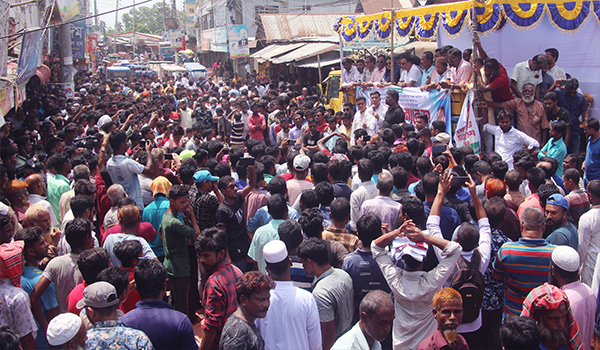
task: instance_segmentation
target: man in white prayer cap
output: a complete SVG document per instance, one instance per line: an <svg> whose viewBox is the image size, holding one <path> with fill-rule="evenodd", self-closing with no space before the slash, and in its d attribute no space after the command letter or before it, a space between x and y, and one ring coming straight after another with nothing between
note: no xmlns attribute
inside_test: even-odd
<svg viewBox="0 0 600 350"><path fill-rule="evenodd" d="M86 349L86 339L87 341L86 329L80 317L72 313L63 313L53 318L48 324L46 335L46 337L51 349Z"/></svg>

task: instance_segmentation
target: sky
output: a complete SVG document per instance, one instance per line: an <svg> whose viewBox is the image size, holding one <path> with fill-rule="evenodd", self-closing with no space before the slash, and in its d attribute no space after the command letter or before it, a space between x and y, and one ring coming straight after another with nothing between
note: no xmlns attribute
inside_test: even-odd
<svg viewBox="0 0 600 350"><path fill-rule="evenodd" d="M120 2L119 3L119 7L128 6L133 4L133 0L97 0L98 13L103 13L109 11L114 10L116 6L116 1ZM105 22L109 28L114 27L115 19L115 13L113 12L99 17L99 19ZM185 5L183 0L177 0L177 9L182 10ZM151 6L156 3L162 2L164 0L152 0L149 2L141 6ZM129 8L118 12L119 18L120 18L122 14L127 12L132 8ZM90 4L90 9L93 14L93 0L88 0ZM172 3L173 0L165 0L168 3ZM136 4L142 1L144 0L136 0Z"/></svg>

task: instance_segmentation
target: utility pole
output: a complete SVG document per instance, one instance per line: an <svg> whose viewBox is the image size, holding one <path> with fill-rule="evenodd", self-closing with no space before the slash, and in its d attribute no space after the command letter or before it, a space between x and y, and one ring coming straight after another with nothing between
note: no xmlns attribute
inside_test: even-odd
<svg viewBox="0 0 600 350"><path fill-rule="evenodd" d="M114 45L114 52L117 53L117 32L118 20L118 16L119 0L116 0L115 22L114 31L114 35L113 39Z"/></svg>
<svg viewBox="0 0 600 350"><path fill-rule="evenodd" d="M395 18L395 13L398 9L393 6L394 4L393 5L394 0L389 0L391 1L391 5L392 7L388 9L382 9L385 11L390 11L391 17L391 24L390 22L391 30L391 73L390 82L394 84L394 69L395 65L394 56L394 35L395 37L394 30L395 23L394 16Z"/></svg>
<svg viewBox="0 0 600 350"><path fill-rule="evenodd" d="M94 16L95 24L94 30L96 33L99 29L99 22L98 24L99 18L98 13L97 0L94 0L94 10L95 18Z"/></svg>
<svg viewBox="0 0 600 350"><path fill-rule="evenodd" d="M131 11L133 19L133 34L132 38L133 50L134 56L136 52L136 15L135 0L133 0L133 7Z"/></svg>

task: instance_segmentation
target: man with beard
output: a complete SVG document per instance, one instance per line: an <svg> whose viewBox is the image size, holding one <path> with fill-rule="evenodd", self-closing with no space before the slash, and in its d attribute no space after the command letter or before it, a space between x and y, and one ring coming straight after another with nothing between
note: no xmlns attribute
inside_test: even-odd
<svg viewBox="0 0 600 350"><path fill-rule="evenodd" d="M451 288L445 288L435 293L433 300L434 309L433 314L438 323L437 328L433 334L425 339L418 345L417 350L434 350L439 349L462 350L468 350L469 348L464 338L457 332L457 327L462 323L463 308L461 295L455 290Z"/></svg>
<svg viewBox="0 0 600 350"><path fill-rule="evenodd" d="M220 344L220 350L264 350L265 346L264 340L255 325L255 319L266 317L270 303L270 292L275 286L274 281L268 276L257 271L246 272L237 282L235 288L237 297L238 307L234 314L231 315L224 326Z"/></svg>
<svg viewBox="0 0 600 350"><path fill-rule="evenodd" d="M591 347L596 309L596 296L591 288L579 280L580 257L577 251L567 246L559 246L552 252L550 283L551 284L560 288L566 293L570 303L573 315L578 325L583 346L584 349L590 349Z"/></svg>
<svg viewBox="0 0 600 350"><path fill-rule="evenodd" d="M558 97L555 92L550 91L545 94L543 102L544 102L547 120L551 123L560 120L564 121L567 125L567 130L565 134L564 141L566 145L569 143L571 130L571 125L569 112L565 108L558 106Z"/></svg>
<svg viewBox="0 0 600 350"><path fill-rule="evenodd" d="M512 127L511 118L510 114L505 109L498 114L496 119L498 126L487 123L484 126L484 131L493 135L495 139L495 150L509 166L509 170L514 169L514 164L513 155L525 146L529 150L540 146L539 142L524 132L516 129Z"/></svg>
<svg viewBox="0 0 600 350"><path fill-rule="evenodd" d="M243 274L227 257L227 233L215 228L210 228L203 231L195 243L195 247L199 263L207 274L205 286L203 292L204 318L201 323L204 334L201 345L200 350L214 349L218 348L222 330L226 321L236 310L238 306L235 285Z"/></svg>
<svg viewBox="0 0 600 350"><path fill-rule="evenodd" d="M547 137L546 137L549 124L545 111L544 106L540 101L535 100L535 86L529 82L523 85L521 97L508 101L500 103L488 102L488 106L502 108L512 114L516 114L516 128L537 140L540 145L545 144Z"/></svg>
<svg viewBox="0 0 600 350"><path fill-rule="evenodd" d="M540 332L540 349L557 350L578 350L583 348L579 332L579 328L574 318L570 307L570 303L566 293L562 290L548 283L544 284L532 290L524 300L521 316L527 316L532 318L537 321Z"/></svg>
<svg viewBox="0 0 600 350"><path fill-rule="evenodd" d="M45 338L52 349L78 349L76 350L86 349L86 329L81 317L72 313L64 313L55 317L49 322Z"/></svg>
<svg viewBox="0 0 600 350"><path fill-rule="evenodd" d="M551 233L545 238L548 243L556 245L568 245L577 251L578 245L578 237L577 228L571 223L567 221L569 204L566 198L560 194L557 193L552 195L547 199L545 208L546 222L546 231Z"/></svg>
<svg viewBox="0 0 600 350"><path fill-rule="evenodd" d="M331 350L355 349L360 350L381 349L380 342L384 340L391 330L395 314L393 301L389 294L381 290L372 290L363 298L359 306L360 320L350 330L337 340Z"/></svg>

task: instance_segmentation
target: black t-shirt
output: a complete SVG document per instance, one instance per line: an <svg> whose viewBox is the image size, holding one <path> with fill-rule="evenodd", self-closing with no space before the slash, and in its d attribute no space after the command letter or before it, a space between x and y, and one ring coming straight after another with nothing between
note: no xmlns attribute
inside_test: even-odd
<svg viewBox="0 0 600 350"><path fill-rule="evenodd" d="M388 128L395 124L400 124L405 122L405 115L403 110L399 105L394 108L390 108L387 112L384 119L384 127Z"/></svg>
<svg viewBox="0 0 600 350"><path fill-rule="evenodd" d="M255 325L248 323L233 313L227 320L224 326L219 345L219 350L264 350L265 346L263 338Z"/></svg>
<svg viewBox="0 0 600 350"><path fill-rule="evenodd" d="M320 139L324 136L323 135L320 131L316 131L318 132L314 135L313 135L309 132L305 133L305 134L302 139L302 141L305 145L310 146L316 146L319 139Z"/></svg>
<svg viewBox="0 0 600 350"><path fill-rule="evenodd" d="M234 204L230 205L224 202L219 205L216 214L216 222L217 226L225 226L227 235L229 253L232 261L237 262L245 259L250 245L246 233L246 228L242 208L243 200L241 196L238 196Z"/></svg>
<svg viewBox="0 0 600 350"><path fill-rule="evenodd" d="M559 107L558 111L554 114L547 114L547 118L549 122L551 122L561 120L565 121L567 124L567 126L569 126L571 122L569 113L565 108L561 107Z"/></svg>

